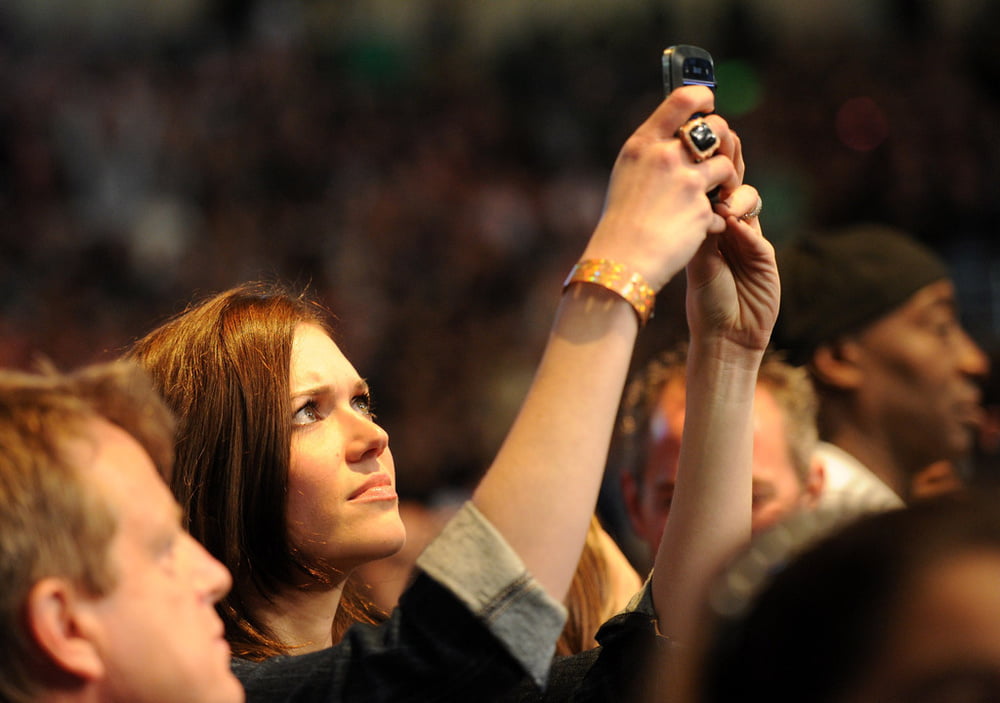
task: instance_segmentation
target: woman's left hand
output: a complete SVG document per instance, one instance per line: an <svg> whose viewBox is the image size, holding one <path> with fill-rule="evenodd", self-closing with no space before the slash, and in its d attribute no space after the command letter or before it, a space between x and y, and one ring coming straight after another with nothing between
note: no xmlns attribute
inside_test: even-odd
<svg viewBox="0 0 1000 703"><path fill-rule="evenodd" d="M687 313L692 341L715 338L732 342L749 350L762 351L766 348L778 313L780 298L780 285L773 246L764 238L758 216L746 217L760 205L760 196L753 186L741 185L732 192L726 200L715 205L716 212L724 218L727 227L720 233L710 233L688 265Z"/></svg>

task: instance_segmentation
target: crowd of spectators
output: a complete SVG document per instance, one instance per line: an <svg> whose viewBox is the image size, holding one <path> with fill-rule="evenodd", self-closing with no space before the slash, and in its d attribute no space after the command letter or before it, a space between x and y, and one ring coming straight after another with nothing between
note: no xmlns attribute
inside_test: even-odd
<svg viewBox="0 0 1000 703"><path fill-rule="evenodd" d="M417 54L376 41L324 46L247 31L220 32L215 40L103 47L92 42L20 40L13 26L0 29L0 182L0 365L27 367L42 353L63 368L110 356L194 298L245 280L277 277L311 287L339 315L339 340L374 388L376 411L392 435L403 491L420 496L442 482L460 485L477 477L508 424L535 366L560 282L596 219L615 148L659 98L658 56L664 45L690 40L672 35L668 16L653 10L586 35L526 29L523 39L484 59L465 56L442 34L437 51ZM1000 54L990 36L941 37L912 13L896 33L791 46L757 43L735 19L713 51L719 62L747 65L759 92L754 105L732 119L755 166L748 176L764 193L767 234L777 238L808 225L869 215L908 228L952 259L971 331L992 348L1000 278L994 264L1000 161ZM679 331L665 312L651 325L650 348Z"/></svg>

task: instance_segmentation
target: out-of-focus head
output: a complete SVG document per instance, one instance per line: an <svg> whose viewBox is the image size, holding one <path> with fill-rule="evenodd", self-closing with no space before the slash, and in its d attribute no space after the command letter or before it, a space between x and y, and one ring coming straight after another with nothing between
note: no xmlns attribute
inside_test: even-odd
<svg viewBox="0 0 1000 703"><path fill-rule="evenodd" d="M629 385L624 396L618 441L623 494L633 527L652 553L656 552L670 508L676 481L685 413L685 352L679 349L665 352L649 363ZM822 470L813 459L816 437L816 399L805 371L792 367L770 354L761 365L754 404L753 499L752 526L755 531L767 527L793 511L814 505L822 490Z"/></svg>
<svg viewBox="0 0 1000 703"><path fill-rule="evenodd" d="M92 700L189 701L241 702L244 693L229 669L229 653L214 604L230 586L229 574L182 529L179 509L159 474L169 475L172 452L172 419L140 369L123 363L89 368L73 375L0 373L0 572L5 580L0 602L0 699L26 702L58 695Z"/></svg>
<svg viewBox="0 0 1000 703"><path fill-rule="evenodd" d="M258 659L287 651L256 614L256 605L285 588L343 580L344 566L353 566L365 555L355 554L347 564L339 563L333 546L338 539L350 546L370 538L367 529L330 531L345 524L332 519L353 490L359 490L369 474L379 471L393 483L394 473L385 433L372 422L366 385L332 340L328 313L312 299L276 284L252 283L225 291L192 306L137 342L129 354L150 372L157 387L178 417L177 461L171 487L185 511L192 534L233 572L236 585L220 607L235 653ZM402 529L394 499L368 505L392 535L375 535L377 546L402 543ZM346 625L361 615L346 592L337 616Z"/></svg>
<svg viewBox="0 0 1000 703"><path fill-rule="evenodd" d="M854 333L899 307L915 293L929 284L948 279L950 275L945 264L937 255L902 231L880 225L864 224L839 230L807 234L780 248L777 254L782 283L781 311L772 338L773 345L786 353L789 362L798 365L808 363L817 348L846 334Z"/></svg>
<svg viewBox="0 0 1000 703"><path fill-rule="evenodd" d="M794 362L807 364L821 397L819 421L822 436L833 439L845 425L881 444L880 452L891 457L898 474L881 476L902 496L911 474L939 460L957 458L970 450L981 414L978 379L988 372L989 361L960 324L954 289L944 263L931 251L901 231L878 226L868 225L804 237L777 252L782 279L782 308L774 335L775 346L786 351Z"/></svg>
<svg viewBox="0 0 1000 703"><path fill-rule="evenodd" d="M864 518L815 542L834 523L803 515L758 536L749 552L733 562L710 597L713 619L697 678L700 702L717 703L745 700L759 695L773 701L937 703L941 701L996 701L1000 695L1000 556L1000 515L995 494L988 497L947 497Z"/></svg>
<svg viewBox="0 0 1000 703"><path fill-rule="evenodd" d="M814 455L817 443L817 399L810 379L804 369L792 367L776 356L768 356L761 365L754 403L753 498L753 532L763 530L796 511L815 507L823 491L824 472Z"/></svg>

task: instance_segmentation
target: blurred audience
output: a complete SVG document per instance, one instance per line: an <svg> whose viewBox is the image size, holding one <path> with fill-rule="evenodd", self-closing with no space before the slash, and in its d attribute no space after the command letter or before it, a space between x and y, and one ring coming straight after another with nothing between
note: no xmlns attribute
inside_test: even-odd
<svg viewBox="0 0 1000 703"><path fill-rule="evenodd" d="M310 285L333 308L365 311L340 323L340 339L382 392L380 412L410 468L400 489L421 500L443 483L471 487L510 422L544 342L554 291L602 206L604 178L619 144L639 116L659 100L657 58L665 43L688 39L692 11L659 7L612 12L589 28L525 24L488 50L461 36L449 3L424 12L432 39L412 46L372 26L344 28L333 9L323 22L302 4L300 19L276 16L277 3L227 3L232 12L208 13L199 25L129 41L122 30L103 42L82 31L31 35L0 9L0 210L6 224L0 236L0 365L26 367L40 349L63 365L112 356L191 295L270 275ZM989 274L981 265L995 252L996 191L1000 66L991 36L950 36L927 10L868 24L872 35L840 37L835 28L805 50L793 33L778 33L760 3L714 5L710 47L720 66L722 110L739 130L767 203L769 235L777 242L812 218L823 224L877 213L948 247L949 254L981 266L961 282L974 289L979 326L991 330ZM968 27L991 27L996 9L986 7L964 11ZM440 396L433 408L417 400L430 391Z"/></svg>

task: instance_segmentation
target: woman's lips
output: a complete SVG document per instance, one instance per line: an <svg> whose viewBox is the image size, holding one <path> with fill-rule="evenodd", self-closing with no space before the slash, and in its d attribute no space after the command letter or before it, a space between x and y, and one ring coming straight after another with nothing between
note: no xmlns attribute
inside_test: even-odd
<svg viewBox="0 0 1000 703"><path fill-rule="evenodd" d="M377 474L371 477L349 496L348 500L355 502L363 502L393 500L397 499L397 494L388 475L384 474Z"/></svg>

